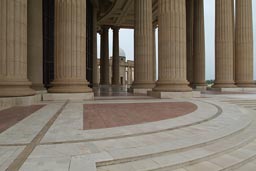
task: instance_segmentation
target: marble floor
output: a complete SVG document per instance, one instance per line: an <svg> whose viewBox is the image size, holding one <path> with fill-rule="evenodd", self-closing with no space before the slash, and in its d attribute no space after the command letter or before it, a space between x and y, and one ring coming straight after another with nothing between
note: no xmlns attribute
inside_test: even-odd
<svg viewBox="0 0 256 171"><path fill-rule="evenodd" d="M204 92L201 98L179 99L158 99L140 95L133 95L124 91L108 93L99 91L94 101L46 101L28 106L17 106L0 110L0 171L121 171L222 171L226 170L243 171L256 171L256 95L252 93L224 93Z"/></svg>

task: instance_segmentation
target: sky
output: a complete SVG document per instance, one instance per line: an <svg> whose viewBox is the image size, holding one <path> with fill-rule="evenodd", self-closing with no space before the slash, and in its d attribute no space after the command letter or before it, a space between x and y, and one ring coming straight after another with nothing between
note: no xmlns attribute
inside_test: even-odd
<svg viewBox="0 0 256 171"><path fill-rule="evenodd" d="M205 9L204 7L205 23L205 36L206 68L206 80L213 79L214 79L215 75L215 41L215 0L205 0L204 3ZM127 59L132 60L134 60L134 33L133 29L120 29L119 36L119 44L120 48L124 49ZM252 0L253 5L253 20L254 40L254 79L256 79L256 0ZM113 33L111 29L110 28L109 35L109 55L112 56L112 47ZM99 57L100 47L100 37L98 34L98 55ZM157 39L158 41L157 30L156 33L156 44L158 43ZM156 52L158 55L158 49L156 46ZM157 63L156 66L158 65Z"/></svg>

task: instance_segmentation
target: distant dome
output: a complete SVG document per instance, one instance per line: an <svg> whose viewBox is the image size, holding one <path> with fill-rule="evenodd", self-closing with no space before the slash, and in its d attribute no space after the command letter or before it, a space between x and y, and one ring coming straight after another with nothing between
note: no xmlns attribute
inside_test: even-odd
<svg viewBox="0 0 256 171"><path fill-rule="evenodd" d="M119 56L126 57L125 51L121 48L119 48Z"/></svg>

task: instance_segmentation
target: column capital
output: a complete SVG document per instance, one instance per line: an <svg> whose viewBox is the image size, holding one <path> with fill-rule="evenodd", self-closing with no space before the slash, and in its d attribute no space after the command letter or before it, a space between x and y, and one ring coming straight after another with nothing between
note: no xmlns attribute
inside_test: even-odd
<svg viewBox="0 0 256 171"><path fill-rule="evenodd" d="M119 26L111 26L111 28L114 32L114 30L119 32L120 28Z"/></svg>

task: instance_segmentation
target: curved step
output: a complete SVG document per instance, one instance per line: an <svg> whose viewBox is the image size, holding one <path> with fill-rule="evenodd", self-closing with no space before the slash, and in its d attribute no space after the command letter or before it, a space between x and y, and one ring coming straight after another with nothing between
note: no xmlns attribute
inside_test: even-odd
<svg viewBox="0 0 256 171"><path fill-rule="evenodd" d="M187 150L183 151L179 151L174 153L169 153L163 154L159 156L154 156L144 159L123 163L116 164L112 165L102 166L101 167L102 163L97 163L98 171L115 171L120 170L125 171L131 170L135 171L138 170L143 171L164 170L168 170L179 168L188 165L194 164L196 163L210 160L215 157L218 158L221 156L233 151L242 148L255 139L256 135L254 134L256 127L256 123L254 123L239 134L223 139L217 141L211 144L205 144L200 147ZM147 166L143 168L139 166Z"/></svg>
<svg viewBox="0 0 256 171"><path fill-rule="evenodd" d="M198 106L197 110L189 114L181 116L176 118L142 124L127 126L112 128L92 130L81 130L82 126L80 121L83 119L81 112L83 107L82 104L74 104L70 103L53 125L43 139L41 144L50 144L54 142L56 144L60 144L64 142L70 143L87 142L104 140L121 138L138 136L171 130L179 129L185 127L200 124L204 122L207 122L217 117L221 114L222 110L218 105L206 102L195 100L185 102L192 102ZM152 100L148 101L148 100L143 101L142 99L141 103L148 103L169 102L173 102L170 100ZM62 135L58 136L59 135L55 133L61 133L63 129L66 130L65 134L67 134L63 140ZM65 124L75 119L73 118L78 118L74 121L78 124L69 125ZM119 103L134 103L132 100L126 100ZM109 101L102 101L99 103L114 103ZM183 100L181 100L177 102L183 102ZM72 110L72 115L69 114ZM90 104L89 102L86 103Z"/></svg>
<svg viewBox="0 0 256 171"><path fill-rule="evenodd" d="M150 134L137 136L87 142L80 142L67 145L74 150L70 151L65 150L66 146L65 144L53 144L41 145L35 149L35 150L28 159L31 163L35 162L40 158L53 158L61 154L57 153L60 152L67 157L71 157L71 166L76 166L83 165L81 170L76 169L71 171L79 171L86 170L86 166L84 165L90 161L88 168L92 168L92 165L97 166L99 171L105 170L113 171L118 170L127 171L145 170L172 169L179 167L194 164L208 160L212 158L220 156L224 154L240 148L251 142L255 137L254 131L255 133L256 124L251 114L243 112L243 114L237 106L219 103L214 103L222 109L222 113L217 117L208 121L187 127ZM24 164L24 167L22 171L29 171L29 162ZM80 151L82 149L86 149L83 155ZM148 166L145 168L140 168L143 166Z"/></svg>

